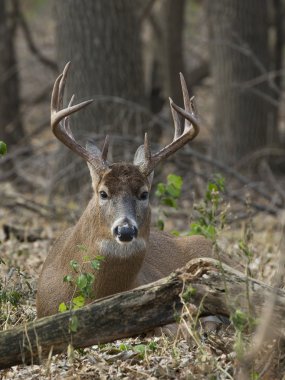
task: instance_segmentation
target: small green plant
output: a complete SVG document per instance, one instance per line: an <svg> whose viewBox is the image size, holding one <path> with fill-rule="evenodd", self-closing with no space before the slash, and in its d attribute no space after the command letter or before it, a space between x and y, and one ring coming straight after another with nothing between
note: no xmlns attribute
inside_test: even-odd
<svg viewBox="0 0 285 380"><path fill-rule="evenodd" d="M0 156L2 156L6 154L7 152L7 145L2 141L0 141Z"/></svg>
<svg viewBox="0 0 285 380"><path fill-rule="evenodd" d="M73 295L69 303L67 304L64 302L60 303L58 308L59 312L72 311L76 310L84 306L87 300L93 297L92 291L95 278L94 272L99 270L101 263L104 259L104 257L99 255L94 258L90 258L87 254L83 257L82 264L75 260L70 260L70 266L73 272L64 276L63 281L69 284L74 288ZM71 315L69 326L70 332L76 332L78 327L78 320L75 315ZM77 248L82 252L87 253L87 248L83 245L77 245ZM88 265L91 271L86 271Z"/></svg>
<svg viewBox="0 0 285 380"><path fill-rule="evenodd" d="M238 309L236 311L232 313L230 318L235 329L236 340L235 341L235 350L239 359L243 357L246 352L247 348L247 345L244 339L246 333L252 332L253 328L257 325L257 320L249 313L243 312L242 310Z"/></svg>
<svg viewBox="0 0 285 380"><path fill-rule="evenodd" d="M139 358L142 359L144 359L146 355L156 351L157 349L157 343L154 341L149 342L151 343L145 344L140 344L132 345L124 344L120 344L119 349L121 351L133 351L137 353Z"/></svg>
<svg viewBox="0 0 285 380"><path fill-rule="evenodd" d="M158 183L155 194L158 198L161 205L170 207L171 208L177 209L178 205L177 206L177 201L180 197L183 183L182 177L172 174L167 175L167 180L166 184L164 183ZM160 216L157 223L159 229L162 230L164 229L164 222L162 217ZM164 209L163 214L164 216L168 216Z"/></svg>
<svg viewBox="0 0 285 380"><path fill-rule="evenodd" d="M193 288L190 284L184 291L182 294L182 298L184 302L190 302L193 296L195 296L196 292L196 290L197 289Z"/></svg>
<svg viewBox="0 0 285 380"><path fill-rule="evenodd" d="M228 207L224 202L223 198L223 194L225 190L225 179L219 175L215 175L212 181L208 182L203 200L199 203L193 206L197 215L194 222L191 223L188 231L183 232L183 235L202 235L215 242L217 238L218 231L222 230L225 226ZM161 206L165 206L177 209L183 183L183 179L179 176L170 173L167 178L167 184L159 183L155 193L159 200ZM164 228L164 220L159 215L158 223L157 221L158 226L162 231ZM167 217L167 213L164 208L162 216ZM181 235L178 231L171 232L176 235Z"/></svg>
<svg viewBox="0 0 285 380"><path fill-rule="evenodd" d="M215 175L212 181L208 182L204 198L199 204L194 204L194 209L198 214L197 221L190 223L190 228L189 235L202 235L213 241L216 241L218 231L222 230L225 224L228 207L224 205L223 200L223 194L225 190L225 179L219 175Z"/></svg>

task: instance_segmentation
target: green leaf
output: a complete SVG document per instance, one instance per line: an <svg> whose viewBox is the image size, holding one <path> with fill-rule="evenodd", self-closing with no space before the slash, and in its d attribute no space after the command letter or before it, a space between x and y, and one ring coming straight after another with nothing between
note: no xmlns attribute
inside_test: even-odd
<svg viewBox="0 0 285 380"><path fill-rule="evenodd" d="M80 308L84 306L85 304L85 297L81 295L80 295L76 297L75 296L72 300L73 308L75 310Z"/></svg>
<svg viewBox="0 0 285 380"><path fill-rule="evenodd" d="M190 226L189 236L196 235L202 235L206 237L211 240L214 240L216 236L216 230L215 226L208 224L210 225L202 225L199 223L192 223Z"/></svg>
<svg viewBox="0 0 285 380"><path fill-rule="evenodd" d="M153 341L148 344L148 348L153 351L157 350L158 346L156 342Z"/></svg>
<svg viewBox="0 0 285 380"><path fill-rule="evenodd" d="M86 255L84 256L83 257L83 262L85 263L90 261L90 256Z"/></svg>
<svg viewBox="0 0 285 380"><path fill-rule="evenodd" d="M65 276L64 275L63 280L65 282L67 282L71 283L73 279L72 280L72 275L69 274Z"/></svg>
<svg viewBox="0 0 285 380"><path fill-rule="evenodd" d="M164 195L165 193L165 184L161 183L158 183L155 194L158 197L160 197Z"/></svg>
<svg viewBox="0 0 285 380"><path fill-rule="evenodd" d="M78 321L78 317L74 315L73 314L70 318L69 323L69 331L72 332L77 332L79 323Z"/></svg>
<svg viewBox="0 0 285 380"><path fill-rule="evenodd" d="M90 286L95 281L95 277L93 273L87 273L85 274L87 281L88 285Z"/></svg>
<svg viewBox="0 0 285 380"><path fill-rule="evenodd" d="M139 353L141 358L143 358L145 355L147 348L147 346L143 344L138 344L140 345L136 345L134 348L134 351Z"/></svg>
<svg viewBox="0 0 285 380"><path fill-rule="evenodd" d="M121 351L125 351L130 350L131 347L129 345L125 344L120 344L119 347L120 352Z"/></svg>
<svg viewBox="0 0 285 380"><path fill-rule="evenodd" d="M67 305L63 302L61 303L60 304L58 308L58 311L62 313L63 312L67 311L68 310Z"/></svg>
<svg viewBox="0 0 285 380"><path fill-rule="evenodd" d="M98 254L95 258L96 260L103 261L105 260L105 256L99 255Z"/></svg>
<svg viewBox="0 0 285 380"><path fill-rule="evenodd" d="M169 174L167 177L167 180L168 184L172 184L175 188L181 190L183 184L183 180L181 176L178 176L173 174Z"/></svg>
<svg viewBox="0 0 285 380"><path fill-rule="evenodd" d="M185 302L190 302L191 298L196 294L196 289L194 288L190 285L191 286L188 286L184 292L183 291L182 297Z"/></svg>
<svg viewBox="0 0 285 380"><path fill-rule="evenodd" d="M91 267L95 270L99 270L101 263L99 260L95 259L96 260L91 260Z"/></svg>
<svg viewBox="0 0 285 380"><path fill-rule="evenodd" d="M233 324L238 331L243 331L246 326L248 322L248 315L239 309L237 309L231 316L231 320Z"/></svg>
<svg viewBox="0 0 285 380"><path fill-rule="evenodd" d="M168 185L170 186L167 186L167 193L174 198L176 198L176 199L180 197L181 193L181 189L179 189L172 185Z"/></svg>
<svg viewBox="0 0 285 380"><path fill-rule="evenodd" d="M159 229L159 230L163 231L164 229L164 221L160 219L157 221L157 226Z"/></svg>
<svg viewBox="0 0 285 380"><path fill-rule="evenodd" d="M163 197L162 203L167 206L174 208L177 208L177 204L175 200L175 199L168 197L164 198Z"/></svg>
<svg viewBox="0 0 285 380"><path fill-rule="evenodd" d="M64 283L65 282L72 282L72 275L69 274L65 276L63 278Z"/></svg>
<svg viewBox="0 0 285 380"><path fill-rule="evenodd" d="M0 141L0 156L5 155L7 152L7 145L2 141Z"/></svg>
<svg viewBox="0 0 285 380"><path fill-rule="evenodd" d="M80 288L78 289L83 290L85 289L88 282L86 274L81 274L77 277L76 281L76 285Z"/></svg>
<svg viewBox="0 0 285 380"><path fill-rule="evenodd" d="M77 273L79 268L79 265L77 261L75 260L71 260L70 263L71 268Z"/></svg>

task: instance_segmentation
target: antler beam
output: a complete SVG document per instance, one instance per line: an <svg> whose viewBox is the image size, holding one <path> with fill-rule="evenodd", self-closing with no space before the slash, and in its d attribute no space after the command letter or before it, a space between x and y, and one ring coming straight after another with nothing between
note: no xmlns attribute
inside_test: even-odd
<svg viewBox="0 0 285 380"><path fill-rule="evenodd" d="M195 112L193 104L193 98L190 99L185 80L181 72L180 77L184 103L184 109L178 106L169 97L174 124L174 129L175 129L173 141L158 152L152 155L151 153L150 146L147 134L145 136L144 146L145 158L145 162L140 165L141 172L145 175L149 175L154 169L157 164L171 155L181 148L190 141L194 139L198 135L200 128L200 124L195 115ZM179 115L180 115L185 119L184 128L182 127Z"/></svg>
<svg viewBox="0 0 285 380"><path fill-rule="evenodd" d="M98 170L104 170L107 166L106 162L109 143L108 135L106 137L102 152L101 157L95 156L77 142L75 140L70 128L69 119L69 115L76 112L89 105L94 100L88 100L72 106L74 99L74 95L72 96L67 108L63 108L63 98L67 75L70 66L70 62L68 62L65 67L62 74L59 75L54 84L51 100L51 127L54 134L57 138L59 140L70 149L92 165Z"/></svg>

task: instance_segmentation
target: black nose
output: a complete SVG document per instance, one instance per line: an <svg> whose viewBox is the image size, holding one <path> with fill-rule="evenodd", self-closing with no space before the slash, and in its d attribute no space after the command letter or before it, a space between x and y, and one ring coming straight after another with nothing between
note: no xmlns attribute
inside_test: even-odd
<svg viewBox="0 0 285 380"><path fill-rule="evenodd" d="M137 232L138 234L137 228L134 226L132 226L125 224L121 226L116 226L114 229L114 234L120 241L124 242L128 242L132 240L133 238L137 237Z"/></svg>

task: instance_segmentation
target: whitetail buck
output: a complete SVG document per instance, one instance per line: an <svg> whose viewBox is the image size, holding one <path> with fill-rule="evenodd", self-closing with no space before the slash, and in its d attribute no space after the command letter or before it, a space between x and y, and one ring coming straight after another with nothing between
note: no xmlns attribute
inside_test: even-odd
<svg viewBox="0 0 285 380"><path fill-rule="evenodd" d="M160 231L150 231L151 213L149 202L149 195L155 166L196 137L199 131L199 123L195 116L184 79L181 74L181 83L185 109L180 108L170 99L170 105L173 117L175 130L173 141L158 152L153 154L146 133L144 144L138 148L133 163L111 163L107 160L108 146L108 136L101 151L93 144L88 143L86 149L75 141L69 125L69 115L90 104L92 99L72 106L73 96L67 108L62 109L63 95L69 64L67 64L63 72L55 81L51 102L51 125L53 132L58 139L87 162L90 171L94 193L86 209L75 226L67 230L57 239L44 264L38 284L37 303L37 315L41 317L57 313L60 302L70 303L74 290L71 285L63 281L64 276L70 273L70 260L76 260L81 264L86 253L80 251L78 245L84 245L87 249L89 257L104 256L104 260L94 282L94 298L99 298L134 288L161 278L169 274L174 270L185 265L189 260L199 257L212 257L211 243L201 236L183 237L176 237ZM180 120L180 115L186 121L183 129Z"/></svg>

